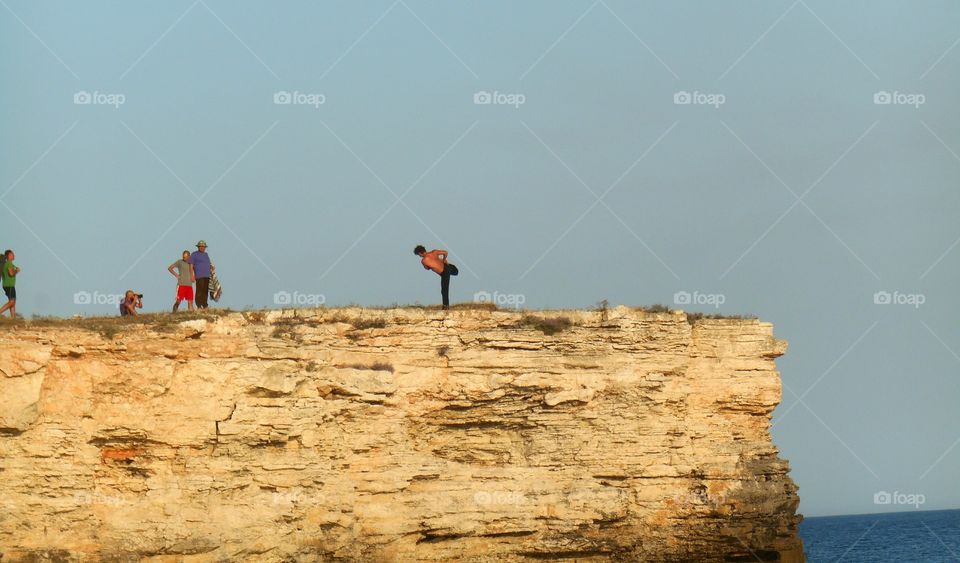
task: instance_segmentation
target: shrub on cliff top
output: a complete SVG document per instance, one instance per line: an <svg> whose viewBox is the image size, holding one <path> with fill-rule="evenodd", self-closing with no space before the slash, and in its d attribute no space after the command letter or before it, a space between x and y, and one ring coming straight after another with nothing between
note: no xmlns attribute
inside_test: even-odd
<svg viewBox="0 0 960 563"><path fill-rule="evenodd" d="M650 313L668 313L672 310L670 308L662 304L653 304L653 305L637 307L639 310Z"/></svg>
<svg viewBox="0 0 960 563"><path fill-rule="evenodd" d="M354 329L361 330L375 328L386 328L386 321L381 318L374 319L372 318L352 317L339 313L338 313L325 320L329 323L344 323L352 325Z"/></svg>
<svg viewBox="0 0 960 563"><path fill-rule="evenodd" d="M349 321L356 330L360 330L376 328L386 328L386 321L383 319L369 319L357 318Z"/></svg>
<svg viewBox="0 0 960 563"><path fill-rule="evenodd" d="M754 320L758 318L756 315L733 315L713 314L697 312L688 312L686 315L688 323L692 325L701 320L706 319L744 320Z"/></svg>
<svg viewBox="0 0 960 563"><path fill-rule="evenodd" d="M521 318L520 325L540 330L546 335L553 335L562 331L574 325L568 317L552 317L548 318L530 315L526 315Z"/></svg>

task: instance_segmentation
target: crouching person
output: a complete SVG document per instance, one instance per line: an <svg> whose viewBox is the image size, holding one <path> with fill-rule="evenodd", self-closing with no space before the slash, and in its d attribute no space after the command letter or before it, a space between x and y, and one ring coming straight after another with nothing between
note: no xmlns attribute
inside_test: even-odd
<svg viewBox="0 0 960 563"><path fill-rule="evenodd" d="M143 294L138 294L131 290L127 290L125 294L124 298L120 304L120 312L121 316L136 316L137 314L136 309L143 307L142 302Z"/></svg>

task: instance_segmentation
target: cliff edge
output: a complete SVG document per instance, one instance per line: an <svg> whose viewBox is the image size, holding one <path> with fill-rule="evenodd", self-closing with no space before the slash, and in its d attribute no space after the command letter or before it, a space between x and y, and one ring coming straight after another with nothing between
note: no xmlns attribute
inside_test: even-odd
<svg viewBox="0 0 960 563"><path fill-rule="evenodd" d="M187 320L169 314L131 324L120 319L31 322L0 326L0 560L6 561L539 561L802 561L797 490L769 435L770 417L782 394L774 360L787 349L767 322L739 319L689 320L684 312L653 313L619 307L603 311L518 312L469 309L445 312L419 308L373 309L351 308L229 313Z"/></svg>

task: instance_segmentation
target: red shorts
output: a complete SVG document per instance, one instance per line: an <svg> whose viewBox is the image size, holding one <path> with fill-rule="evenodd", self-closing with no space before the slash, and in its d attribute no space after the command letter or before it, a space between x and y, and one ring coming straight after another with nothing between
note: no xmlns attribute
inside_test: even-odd
<svg viewBox="0 0 960 563"><path fill-rule="evenodd" d="M183 286L185 285L179 285L177 291L177 295L176 299L178 302L183 300L192 301L194 297L193 285Z"/></svg>

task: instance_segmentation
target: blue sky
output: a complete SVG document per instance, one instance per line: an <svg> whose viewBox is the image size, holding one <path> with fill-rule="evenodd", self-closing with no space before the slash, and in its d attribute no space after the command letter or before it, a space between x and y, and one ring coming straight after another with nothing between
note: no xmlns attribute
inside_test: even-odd
<svg viewBox="0 0 960 563"><path fill-rule="evenodd" d="M447 247L463 273L453 283L453 300L466 302L482 291L523 298L527 307L591 307L601 299L628 304L673 303L679 291L702 303L685 309L758 314L791 346L781 360L785 396L772 432L800 487L803 513L815 515L914 509L873 503L877 491L924 494L924 509L960 508L960 409L959 246L960 87L960 4L944 1L627 2L622 0L285 2L178 1L147 3L2 0L0 4L0 116L0 246L15 248L22 271L18 308L23 315L114 313L108 297L129 287L145 292L147 309L166 310L175 289L165 267L200 238L206 239L225 286L225 307L274 307L277 294L335 304L436 303L439 285L416 264L412 246Z"/></svg>

